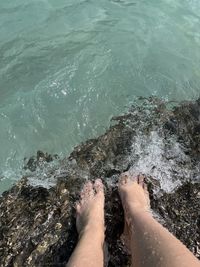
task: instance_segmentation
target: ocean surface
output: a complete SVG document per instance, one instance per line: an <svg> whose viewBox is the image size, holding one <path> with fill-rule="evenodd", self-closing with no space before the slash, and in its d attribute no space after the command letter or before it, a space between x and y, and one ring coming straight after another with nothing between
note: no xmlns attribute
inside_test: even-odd
<svg viewBox="0 0 200 267"><path fill-rule="evenodd" d="M72 150L74 146L87 139L101 134L108 128L111 117L121 113L134 101L137 96L146 96L154 95L167 99L177 101L195 99L200 96L200 0L66 0L0 0L0 140L1 144L0 155L0 193L10 187L23 173L22 168L24 158L34 155L38 149L51 153L56 153L61 156L68 155Z"/></svg>

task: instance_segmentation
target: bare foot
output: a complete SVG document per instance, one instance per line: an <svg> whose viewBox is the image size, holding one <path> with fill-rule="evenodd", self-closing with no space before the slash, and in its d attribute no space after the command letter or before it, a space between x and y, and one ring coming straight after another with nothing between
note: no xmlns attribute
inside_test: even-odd
<svg viewBox="0 0 200 267"><path fill-rule="evenodd" d="M118 188L125 214L124 227L124 231L121 237L122 242L126 245L126 247L130 252L130 239L132 228L131 230L130 223L131 225L130 218L130 214L131 212L140 211L149 211L150 209L150 203L149 196L147 188L147 186L144 181L144 176L142 175L135 176L135 177L130 175L129 172L126 172L121 175L119 182Z"/></svg>
<svg viewBox="0 0 200 267"><path fill-rule="evenodd" d="M105 199L104 192L104 188L101 179L97 179L94 183L94 184L90 181L87 182L84 186L80 195L80 201L76 203L77 218L76 219L77 230L80 236L81 235L89 230L94 231L104 237L104 203Z"/></svg>
<svg viewBox="0 0 200 267"><path fill-rule="evenodd" d="M133 209L144 211L149 211L150 209L150 205L149 194L147 188L147 186L144 181L144 175L132 176L127 172L126 172L121 175L119 182L119 187L118 187L123 207L124 207L125 212L129 212L131 210L135 210Z"/></svg>

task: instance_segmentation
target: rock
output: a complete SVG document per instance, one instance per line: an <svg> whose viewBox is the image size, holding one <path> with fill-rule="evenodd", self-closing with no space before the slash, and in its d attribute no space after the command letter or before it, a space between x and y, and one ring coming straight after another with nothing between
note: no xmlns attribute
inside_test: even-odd
<svg viewBox="0 0 200 267"><path fill-rule="evenodd" d="M8 191L3 193L0 199L0 266L5 267L24 267L65 266L77 242L78 237L76 232L74 203L78 199L80 190L87 179L93 180L97 177L102 177L106 191L106 241L108 245L109 261L108 266L130 266L130 257L119 240L123 229L123 211L119 197L116 184L120 174L128 169L133 172L139 170L146 174L150 194L152 210L162 224L174 234L199 258L200 222L199 212L200 208L199 160L200 156L200 99L193 102L186 102L172 108L166 103L155 98L141 100L141 104L132 106L126 114L113 118L116 124L110 127L105 134L95 139L91 139L76 147L69 157L61 160L56 156L52 156L39 151L36 156L26 161L25 169L30 172ZM54 186L47 188L32 185L33 178L42 180L50 179ZM48 171L38 177L38 169L44 169ZM56 159L59 163L55 166L47 165ZM154 156L160 158L158 162ZM168 182L171 187L167 187Z"/></svg>

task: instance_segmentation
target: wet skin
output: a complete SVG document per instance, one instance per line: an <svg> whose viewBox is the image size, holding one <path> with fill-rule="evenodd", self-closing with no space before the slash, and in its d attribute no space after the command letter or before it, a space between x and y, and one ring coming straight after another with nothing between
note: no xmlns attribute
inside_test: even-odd
<svg viewBox="0 0 200 267"><path fill-rule="evenodd" d="M139 267L181 267L200 267L200 263L192 253L178 240L154 219L150 211L150 203L148 191L142 175L132 176L128 173L123 173L119 181L118 187L125 215L124 222L125 220L124 238L126 245L130 250L132 257L132 266ZM103 184L101 180L97 179L94 184L89 181L85 185L80 195L80 201L76 204L77 216L77 229L79 233L79 241L76 248L71 257L67 265L69 267L102 267L104 262L103 255L104 233L104 201L105 201Z"/></svg>

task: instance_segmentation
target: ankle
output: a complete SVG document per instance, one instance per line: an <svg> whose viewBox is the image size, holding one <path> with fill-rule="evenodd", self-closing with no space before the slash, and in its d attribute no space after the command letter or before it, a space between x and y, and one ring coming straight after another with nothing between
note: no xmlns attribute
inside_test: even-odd
<svg viewBox="0 0 200 267"><path fill-rule="evenodd" d="M140 205L142 204L138 202L138 203L134 201L134 202L129 201L129 202L122 206L126 207L125 208L126 211L127 209L130 213L134 213L137 212L135 213L146 212L150 212L150 207L146 205L147 206L143 205Z"/></svg>
<svg viewBox="0 0 200 267"><path fill-rule="evenodd" d="M143 207L135 205L128 205L124 207L125 212L126 216L130 218L134 218L135 216L148 215L152 216L151 214L151 210L148 208Z"/></svg>
<svg viewBox="0 0 200 267"><path fill-rule="evenodd" d="M136 220L134 219L140 217L145 217L147 218L152 217L152 214L150 209L143 209L139 208L135 208L131 210L130 213L132 220Z"/></svg>
<svg viewBox="0 0 200 267"><path fill-rule="evenodd" d="M104 242L105 236L105 232L103 223L101 226L96 224L88 224L88 225L84 227L84 228L79 234L79 239L84 237L84 238L86 237L92 240L92 239L96 240L100 240L100 241Z"/></svg>

